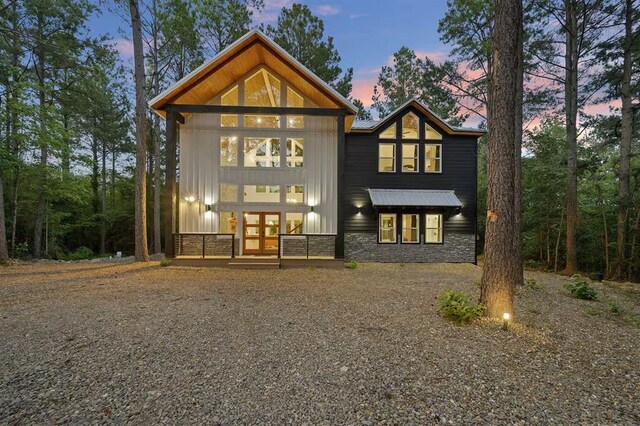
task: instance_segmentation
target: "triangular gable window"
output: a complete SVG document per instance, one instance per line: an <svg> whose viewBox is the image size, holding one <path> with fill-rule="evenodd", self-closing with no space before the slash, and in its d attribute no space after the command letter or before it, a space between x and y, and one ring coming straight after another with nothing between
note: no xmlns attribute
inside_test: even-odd
<svg viewBox="0 0 640 426"><path fill-rule="evenodd" d="M245 106L268 107L276 107L280 106L280 89L281 91L280 81L264 69L260 69L260 70L245 80Z"/></svg>
<svg viewBox="0 0 640 426"><path fill-rule="evenodd" d="M382 132L380 133L379 138L382 139L395 139L396 137L396 124L394 123L388 127Z"/></svg>
<svg viewBox="0 0 640 426"><path fill-rule="evenodd" d="M415 114L411 112L407 114L402 118L402 139L418 139L418 118Z"/></svg>
<svg viewBox="0 0 640 426"><path fill-rule="evenodd" d="M431 126L430 125L425 123L425 136L426 140L442 140L442 135L438 132Z"/></svg>

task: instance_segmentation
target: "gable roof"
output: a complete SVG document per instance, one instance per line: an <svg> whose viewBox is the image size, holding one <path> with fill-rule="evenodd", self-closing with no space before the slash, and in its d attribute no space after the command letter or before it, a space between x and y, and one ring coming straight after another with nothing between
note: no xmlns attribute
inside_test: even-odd
<svg viewBox="0 0 640 426"><path fill-rule="evenodd" d="M454 190L436 190L414 189L373 189L368 189L370 198L374 207L390 207L401 206L424 207L462 207L462 203L455 194Z"/></svg>
<svg viewBox="0 0 640 426"><path fill-rule="evenodd" d="M448 134L457 135L463 135L480 136L484 135L487 131L479 128L456 126L450 125L447 121L434 112L424 103L418 99L414 98L407 101L393 111L380 121L362 120L355 120L351 129L352 132L357 132L368 133L374 131L393 119L395 119L397 114L409 106L412 105L433 121L439 124Z"/></svg>
<svg viewBox="0 0 640 426"><path fill-rule="evenodd" d="M164 116L163 106L170 103L181 104L204 104L253 69L265 65L287 80L320 107L346 109L349 128L358 109L347 99L294 58L260 30L252 30L168 88L147 103L157 113Z"/></svg>

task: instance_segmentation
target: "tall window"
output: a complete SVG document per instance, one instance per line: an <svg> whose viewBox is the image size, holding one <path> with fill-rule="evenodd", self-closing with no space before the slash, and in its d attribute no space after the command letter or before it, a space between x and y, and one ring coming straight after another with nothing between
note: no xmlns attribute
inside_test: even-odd
<svg viewBox="0 0 640 426"><path fill-rule="evenodd" d="M402 172L419 172L418 164L418 160L419 154L418 155L419 145L417 144L412 144L402 143Z"/></svg>
<svg viewBox="0 0 640 426"><path fill-rule="evenodd" d="M442 140L442 135L438 132L431 126L430 125L425 123L425 139L428 140Z"/></svg>
<svg viewBox="0 0 640 426"><path fill-rule="evenodd" d="M411 112L407 114L402 118L402 139L418 139L418 116Z"/></svg>
<svg viewBox="0 0 640 426"><path fill-rule="evenodd" d="M302 96L301 96L288 86L287 88L287 107L298 108L304 107L304 100ZM304 116L287 116L287 128L304 128Z"/></svg>
<svg viewBox="0 0 640 426"><path fill-rule="evenodd" d="M379 146L379 172L395 172L395 144L381 143Z"/></svg>
<svg viewBox="0 0 640 426"><path fill-rule="evenodd" d="M244 185L243 196L244 202L257 202L280 203L280 186L275 185Z"/></svg>
<svg viewBox="0 0 640 426"><path fill-rule="evenodd" d="M244 167L280 167L280 140L277 138L264 138L246 137L244 140Z"/></svg>
<svg viewBox="0 0 640 426"><path fill-rule="evenodd" d="M304 213L286 213L286 234L303 234L303 221Z"/></svg>
<svg viewBox="0 0 640 426"><path fill-rule="evenodd" d="M419 243L419 214L402 214L402 243Z"/></svg>
<svg viewBox="0 0 640 426"><path fill-rule="evenodd" d="M304 203L304 185L286 185L286 203Z"/></svg>
<svg viewBox="0 0 640 426"><path fill-rule="evenodd" d="M396 243L396 214L379 214L379 243Z"/></svg>
<svg viewBox="0 0 640 426"><path fill-rule="evenodd" d="M237 166L237 149L238 151L237 136L222 136L220 142L220 166Z"/></svg>
<svg viewBox="0 0 640 426"><path fill-rule="evenodd" d="M382 132L380 133L379 138L382 139L396 139L396 124L394 123L388 127Z"/></svg>
<svg viewBox="0 0 640 426"><path fill-rule="evenodd" d="M425 144L425 173L440 173L442 170L442 146L439 144Z"/></svg>
<svg viewBox="0 0 640 426"><path fill-rule="evenodd" d="M238 87L237 85L221 96L221 106L238 106L239 102ZM234 114L221 114L221 127L238 127L238 116Z"/></svg>
<svg viewBox="0 0 640 426"><path fill-rule="evenodd" d="M425 239L425 243L442 243L443 227L442 214L426 214Z"/></svg>
<svg viewBox="0 0 640 426"><path fill-rule="evenodd" d="M288 138L286 142L286 157L287 167L303 167L304 163L303 159L304 155L304 138Z"/></svg>
<svg viewBox="0 0 640 426"><path fill-rule="evenodd" d="M219 228L221 233L228 233L235 234L237 227L237 218L235 212L220 212L219 216L220 224Z"/></svg>
<svg viewBox="0 0 640 426"><path fill-rule="evenodd" d="M269 107L276 107L280 106L280 92L281 90L280 81L265 69L262 68L245 80L244 93L244 106ZM245 127L275 128L280 128L280 116L256 115L245 115Z"/></svg>
<svg viewBox="0 0 640 426"><path fill-rule="evenodd" d="M222 183L220 186L220 193L219 197L221 202L238 202L238 186L234 184L230 184Z"/></svg>

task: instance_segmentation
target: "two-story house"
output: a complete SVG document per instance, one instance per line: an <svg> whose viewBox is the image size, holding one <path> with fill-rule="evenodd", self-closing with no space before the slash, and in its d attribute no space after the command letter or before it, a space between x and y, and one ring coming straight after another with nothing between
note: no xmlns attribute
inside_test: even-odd
<svg viewBox="0 0 640 426"><path fill-rule="evenodd" d="M257 256L399 262L475 262L477 139L484 131L451 126L418 101L410 101L381 121L366 122L355 120L356 107L259 31L252 31L149 102L153 110L167 119L167 182L164 198L166 256L181 259L218 259Z"/></svg>

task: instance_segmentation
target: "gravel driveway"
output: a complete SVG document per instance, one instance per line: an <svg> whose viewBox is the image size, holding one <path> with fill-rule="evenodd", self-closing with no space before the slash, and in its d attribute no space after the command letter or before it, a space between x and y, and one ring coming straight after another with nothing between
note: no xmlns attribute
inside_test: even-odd
<svg viewBox="0 0 640 426"><path fill-rule="evenodd" d="M518 323L507 333L488 320L461 328L441 319L435 311L435 298L444 288L463 289L475 296L479 293L473 282L480 277L481 269L472 265L397 265L365 264L354 270L296 270L262 271L161 267L155 262L148 264L41 264L0 267L0 424L67 423L348 424L431 424L435 423L538 424L559 423L640 424L640 340L638 287L611 288L598 284L602 301L587 302L569 298L561 287L567 278L541 273L528 273L542 288L522 290L517 299ZM626 311L618 316L610 313L611 299Z"/></svg>

